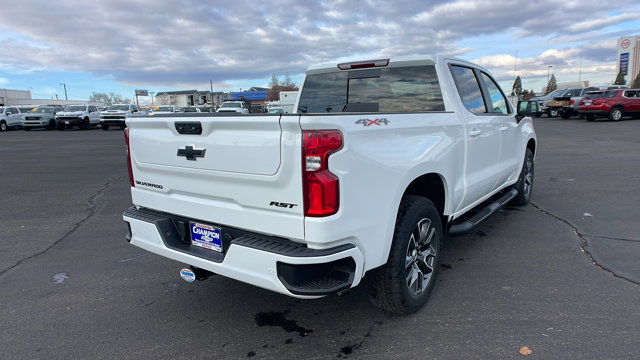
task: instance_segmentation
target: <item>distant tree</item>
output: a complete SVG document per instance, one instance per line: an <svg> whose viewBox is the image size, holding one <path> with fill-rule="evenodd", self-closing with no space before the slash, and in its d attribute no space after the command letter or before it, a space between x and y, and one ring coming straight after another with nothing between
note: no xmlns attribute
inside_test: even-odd
<svg viewBox="0 0 640 360"><path fill-rule="evenodd" d="M632 85L633 88L640 88L640 72L636 77Z"/></svg>
<svg viewBox="0 0 640 360"><path fill-rule="evenodd" d="M109 97L106 93L95 93L90 97L90 101L95 102L102 102L107 104L111 104L111 101Z"/></svg>
<svg viewBox="0 0 640 360"><path fill-rule="evenodd" d="M103 102L108 105L118 103L123 104L123 103L127 104L131 104L132 100L129 98L125 98L120 94L112 92L108 94L106 93L95 93L89 97L89 101L96 102Z"/></svg>
<svg viewBox="0 0 640 360"><path fill-rule="evenodd" d="M282 91L294 91L299 90L295 84L290 78L288 74L287 74L282 82L276 74L272 74L272 79L269 85L269 89L267 92L267 96L266 101L277 101L279 98L279 93Z"/></svg>
<svg viewBox="0 0 640 360"><path fill-rule="evenodd" d="M554 74L552 74L550 78L546 89L545 94L547 94L557 89L557 84L556 79Z"/></svg>
<svg viewBox="0 0 640 360"><path fill-rule="evenodd" d="M522 95L529 95L529 91L526 89L525 88L522 92Z"/></svg>
<svg viewBox="0 0 640 360"><path fill-rule="evenodd" d="M522 83L520 76L517 76L512 87L512 93L516 95L517 96L519 96L523 94Z"/></svg>
<svg viewBox="0 0 640 360"><path fill-rule="evenodd" d="M533 89L529 91L529 94L534 95L535 95L535 93Z"/></svg>
<svg viewBox="0 0 640 360"><path fill-rule="evenodd" d="M613 84L616 85L625 85L626 81L625 80L625 76L622 71L623 70L620 70Z"/></svg>

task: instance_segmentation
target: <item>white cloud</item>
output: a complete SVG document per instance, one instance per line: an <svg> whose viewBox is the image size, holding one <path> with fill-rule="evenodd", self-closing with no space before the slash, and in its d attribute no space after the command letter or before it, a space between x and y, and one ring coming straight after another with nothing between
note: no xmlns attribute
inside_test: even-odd
<svg viewBox="0 0 640 360"><path fill-rule="evenodd" d="M312 1L280 0L217 2L212 3L183 1L161 2L148 0L128 1L121 0L91 2L91 11L80 11L76 0L25 0L3 8L3 21L0 36L6 48L21 50L1 52L0 61L15 72L37 70L85 72L98 77L109 77L122 84L143 84L155 86L200 88L211 79L222 86L238 80L268 78L272 74L299 74L310 64L357 56L389 56L434 53L463 56L473 51L484 53L478 61L504 78L513 73L515 58L504 50L505 44L514 43L513 47L526 46L525 36L538 38L539 54L517 60L524 71L546 77L546 65L568 66L578 57L608 66L615 53L615 34L609 32L606 38L602 38L603 29L622 22L632 22L639 17L638 5L609 3L604 7L601 1L540 0L535 2L504 0L421 1L417 0L379 1ZM459 46L458 41L477 37L480 42L473 48ZM35 9L47 15L48 21L35 22L32 15ZM501 37L501 43L482 42L482 36Z"/></svg>

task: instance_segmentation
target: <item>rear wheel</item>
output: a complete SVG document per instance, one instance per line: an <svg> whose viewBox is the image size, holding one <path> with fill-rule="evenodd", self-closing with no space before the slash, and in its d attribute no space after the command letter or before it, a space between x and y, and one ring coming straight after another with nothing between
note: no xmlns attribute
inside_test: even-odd
<svg viewBox="0 0 640 360"><path fill-rule="evenodd" d="M561 117L564 119L569 119L571 117L572 113L573 112L569 111L566 110L562 112Z"/></svg>
<svg viewBox="0 0 640 360"><path fill-rule="evenodd" d="M514 185L516 190L518 191L518 195L513 199L512 204L520 206L525 205L529 202L531 198L533 182L534 178L534 159L533 152L529 149L527 149L525 155L523 166L517 183Z"/></svg>
<svg viewBox="0 0 640 360"><path fill-rule="evenodd" d="M443 236L442 225L439 213L435 206L429 199L419 196L410 195L404 197L400 205L389 256L387 263L374 274L369 291L371 301L377 306L387 311L395 313L408 313L416 311L426 302L436 283L441 255Z"/></svg>
<svg viewBox="0 0 640 360"><path fill-rule="evenodd" d="M614 121L618 121L622 119L623 113L621 108L612 108L609 114L609 120Z"/></svg>
<svg viewBox="0 0 640 360"><path fill-rule="evenodd" d="M548 112L548 116L551 117L557 117L558 115L558 110L553 109L549 109Z"/></svg>

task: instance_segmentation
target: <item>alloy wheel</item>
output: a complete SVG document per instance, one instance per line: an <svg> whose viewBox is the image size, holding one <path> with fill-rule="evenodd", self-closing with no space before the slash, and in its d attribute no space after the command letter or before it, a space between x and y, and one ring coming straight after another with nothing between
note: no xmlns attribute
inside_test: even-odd
<svg viewBox="0 0 640 360"><path fill-rule="evenodd" d="M409 240L405 257L405 273L406 275L405 282L411 295L417 296L424 292L428 285L434 272L434 267L437 254L437 244L432 240L436 239L435 235L436 229L432 224L430 219L424 218L418 222Z"/></svg>

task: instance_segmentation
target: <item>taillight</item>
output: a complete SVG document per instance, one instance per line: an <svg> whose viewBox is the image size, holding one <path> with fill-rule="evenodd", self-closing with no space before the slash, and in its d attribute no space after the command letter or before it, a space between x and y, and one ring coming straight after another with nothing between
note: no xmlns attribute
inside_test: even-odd
<svg viewBox="0 0 640 360"><path fill-rule="evenodd" d="M341 132L336 130L313 130L309 131L303 131L302 161L304 201L305 216L316 217L320 217L332 215L338 212L339 206L339 180L337 176L329 171L328 166L329 156L333 153L342 148L343 141Z"/></svg>
<svg viewBox="0 0 640 360"><path fill-rule="evenodd" d="M575 102L574 99L570 99L570 105L574 105Z"/></svg>
<svg viewBox="0 0 640 360"><path fill-rule="evenodd" d="M127 164L130 183L131 187L135 187L135 184L133 176L131 161L130 147L129 136L129 127L128 127L124 129L124 133L127 156Z"/></svg>

